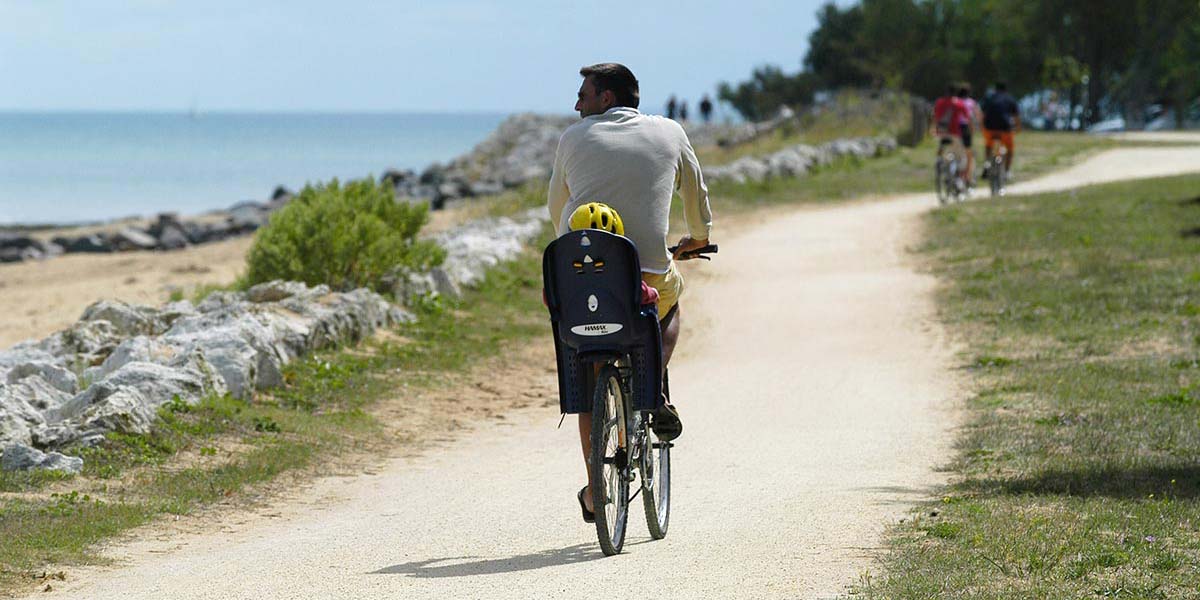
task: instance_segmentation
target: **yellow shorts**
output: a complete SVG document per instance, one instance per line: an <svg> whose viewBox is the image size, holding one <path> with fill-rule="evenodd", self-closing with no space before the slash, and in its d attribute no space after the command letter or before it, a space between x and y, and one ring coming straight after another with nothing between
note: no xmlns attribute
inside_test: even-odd
<svg viewBox="0 0 1200 600"><path fill-rule="evenodd" d="M660 320L666 317L668 313L677 303L683 289L683 279L676 266L676 262L672 260L666 273L661 274L646 272L642 272L642 280L658 291L659 297L657 304L658 315Z"/></svg>

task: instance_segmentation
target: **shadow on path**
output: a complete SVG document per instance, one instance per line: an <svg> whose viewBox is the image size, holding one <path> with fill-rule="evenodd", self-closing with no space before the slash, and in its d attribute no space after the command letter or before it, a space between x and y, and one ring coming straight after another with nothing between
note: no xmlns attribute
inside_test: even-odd
<svg viewBox="0 0 1200 600"><path fill-rule="evenodd" d="M405 575L418 578L437 578L460 577L517 572L571 564L605 558L595 543L584 543L551 550L547 550L504 558L479 559L470 556L441 558L409 562L386 567L370 573L372 574ZM636 542L626 541L626 547L648 542L650 540L640 540Z"/></svg>
<svg viewBox="0 0 1200 600"><path fill-rule="evenodd" d="M1079 468L1071 470L1047 470L1028 477L1007 479L978 479L964 483L963 487L974 492L1010 495L1035 494L1050 494L1080 497L1103 497L1128 499L1147 498L1151 493L1160 497L1189 498L1200 498L1200 465L1190 464L1177 464L1129 468L1115 468L1100 466Z"/></svg>

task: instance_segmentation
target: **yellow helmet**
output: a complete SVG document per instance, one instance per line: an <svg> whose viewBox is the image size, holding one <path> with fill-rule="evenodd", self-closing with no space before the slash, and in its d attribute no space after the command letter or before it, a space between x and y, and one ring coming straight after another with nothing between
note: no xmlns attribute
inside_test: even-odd
<svg viewBox="0 0 1200 600"><path fill-rule="evenodd" d="M598 229L619 235L624 235L624 229L622 221L617 211L605 204L596 202L592 202L579 206L572 214L568 223L571 230L588 229Z"/></svg>

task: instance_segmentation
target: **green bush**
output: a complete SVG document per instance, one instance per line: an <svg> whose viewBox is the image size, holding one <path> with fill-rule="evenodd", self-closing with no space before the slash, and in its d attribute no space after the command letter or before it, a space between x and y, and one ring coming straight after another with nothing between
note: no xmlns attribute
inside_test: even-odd
<svg viewBox="0 0 1200 600"><path fill-rule="evenodd" d="M430 241L417 241L415 237L427 220L427 207L395 201L393 189L369 179L351 181L342 186L336 179L327 184L305 187L297 197L273 215L268 225L259 231L249 254L246 284L251 285L276 279L302 281L309 285L326 284L337 291L365 287L384 292L384 277L397 268L420 270L439 264L444 257L444 251Z"/></svg>

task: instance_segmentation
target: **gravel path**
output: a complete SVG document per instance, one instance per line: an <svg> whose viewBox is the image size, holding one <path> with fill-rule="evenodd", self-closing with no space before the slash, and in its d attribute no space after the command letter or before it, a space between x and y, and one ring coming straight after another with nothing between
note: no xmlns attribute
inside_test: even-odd
<svg viewBox="0 0 1200 600"><path fill-rule="evenodd" d="M885 528L945 480L935 469L949 459L962 389L954 347L935 318L933 277L921 273L907 249L917 244L918 217L936 203L928 193L876 201L773 212L718 238L723 251L712 263L688 266L689 291L682 304L686 336L672 369L672 386L687 426L675 452L672 525L667 539L652 543L634 512L624 555L603 559L591 527L580 521L574 495L584 478L573 426L557 429L553 409L521 410L465 439L432 447L425 455L393 460L366 476L324 479L269 510L228 516L202 533L145 536L110 550L121 569L74 569L54 593L37 593L38 598L527 598L531 597L820 598L840 595L870 567ZM1083 182L1200 170L1199 148L1117 149L1043 180L1013 186L1012 192L1066 190ZM542 388L553 374L538 364L529 373Z"/></svg>

